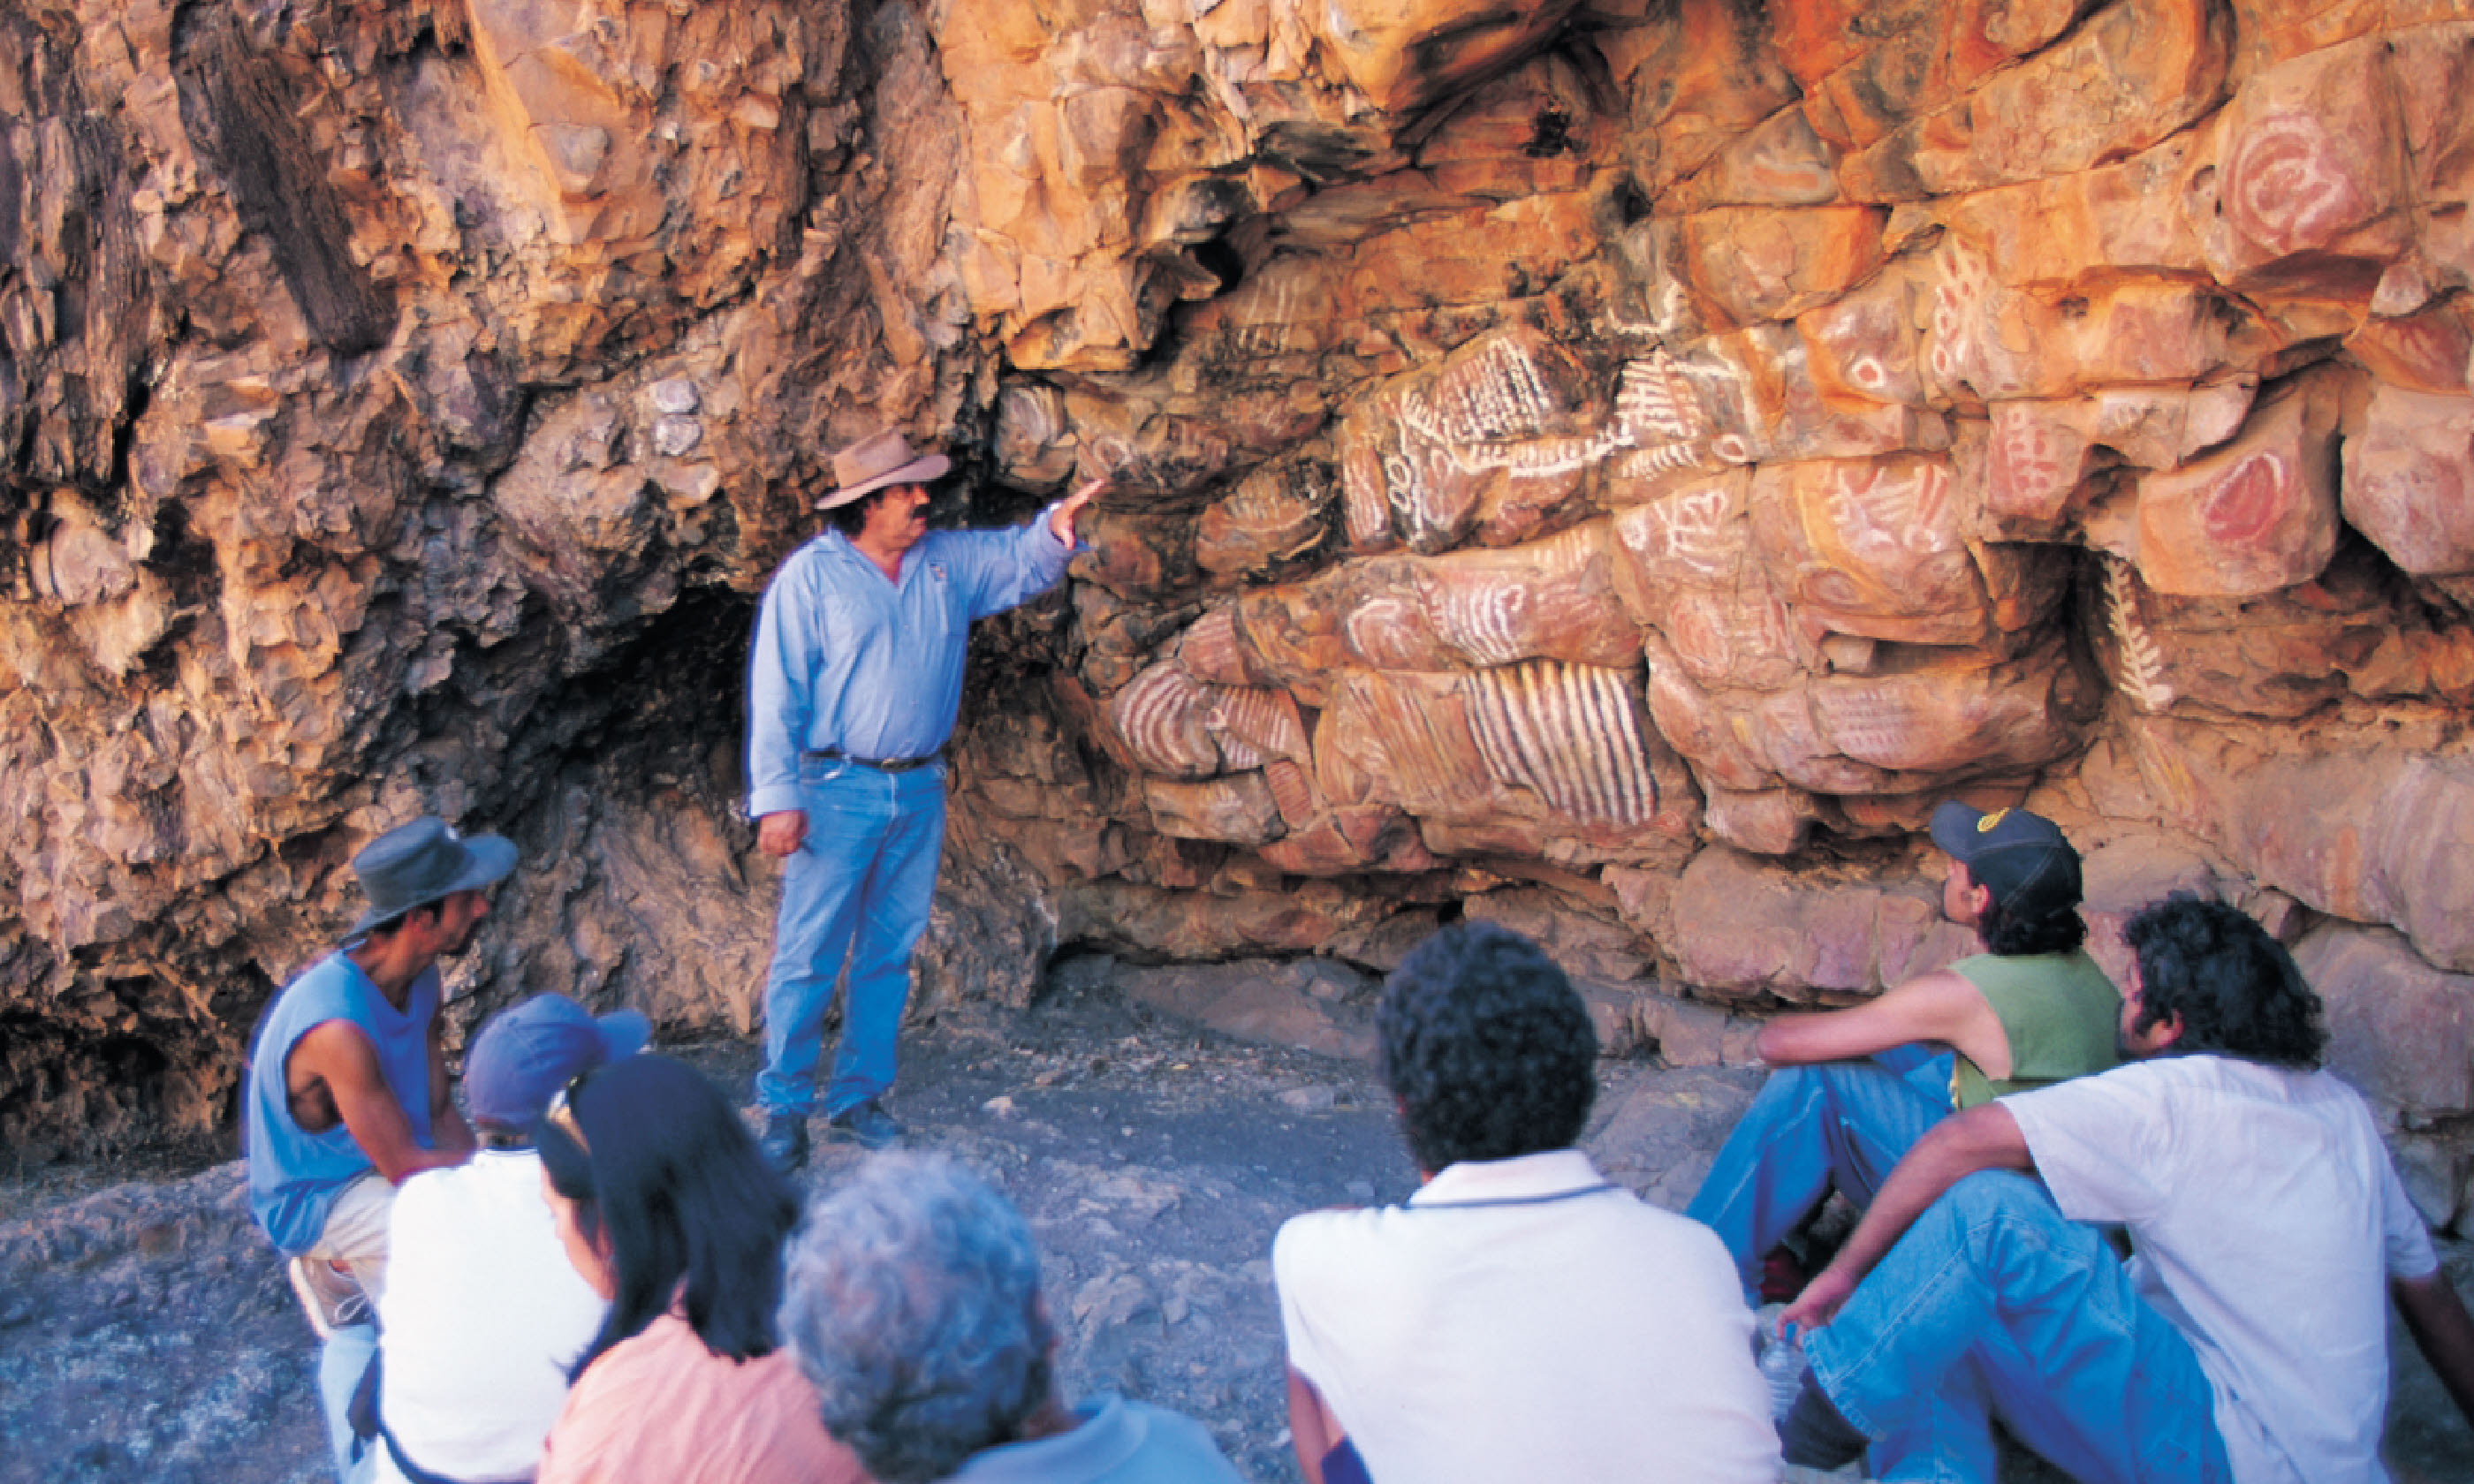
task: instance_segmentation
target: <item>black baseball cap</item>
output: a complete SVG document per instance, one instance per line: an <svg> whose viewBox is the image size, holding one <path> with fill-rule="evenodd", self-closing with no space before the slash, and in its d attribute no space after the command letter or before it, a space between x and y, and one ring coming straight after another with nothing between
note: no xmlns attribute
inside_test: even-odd
<svg viewBox="0 0 2474 1484"><path fill-rule="evenodd" d="M2023 808L2012 807L1984 812L1953 800L1940 802L1930 819L1929 833L1935 845L1966 866L1973 880L1990 891L1997 905L2014 917L2040 918L2077 906L2083 896L2079 855L2054 823Z"/></svg>

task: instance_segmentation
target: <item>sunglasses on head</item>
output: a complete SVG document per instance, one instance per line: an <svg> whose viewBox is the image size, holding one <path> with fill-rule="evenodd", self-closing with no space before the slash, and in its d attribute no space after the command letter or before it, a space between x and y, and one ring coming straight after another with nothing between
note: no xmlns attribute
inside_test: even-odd
<svg viewBox="0 0 2474 1484"><path fill-rule="evenodd" d="M556 1127L589 1157L591 1148L575 1113L574 1101L584 1084L599 1068L590 1067L570 1079L554 1095L547 1106L544 1117L546 1123Z"/></svg>

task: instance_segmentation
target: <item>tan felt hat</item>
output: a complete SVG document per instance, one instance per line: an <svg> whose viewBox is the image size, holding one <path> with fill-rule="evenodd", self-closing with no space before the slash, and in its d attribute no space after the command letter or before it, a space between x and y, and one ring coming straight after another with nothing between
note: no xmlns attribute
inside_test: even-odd
<svg viewBox="0 0 2474 1484"><path fill-rule="evenodd" d="M831 510L854 501L881 488L897 484L929 482L945 474L952 465L943 454L917 455L900 431L889 429L871 435L834 455L834 473L839 487L818 501L817 510Z"/></svg>

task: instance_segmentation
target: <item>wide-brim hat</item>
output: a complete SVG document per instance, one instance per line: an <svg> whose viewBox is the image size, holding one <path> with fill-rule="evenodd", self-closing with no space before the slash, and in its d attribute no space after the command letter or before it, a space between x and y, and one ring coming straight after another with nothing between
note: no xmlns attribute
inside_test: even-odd
<svg viewBox="0 0 2474 1484"><path fill-rule="evenodd" d="M351 864L370 902L347 936L358 936L379 923L460 891L480 889L507 876L518 860L513 843L496 835L463 836L442 820L426 816L382 834L354 856Z"/></svg>
<svg viewBox="0 0 2474 1484"><path fill-rule="evenodd" d="M1940 802L1930 819L1929 833L1937 847L1967 866L1974 882L1988 889L2004 911L2022 917L2042 916L2079 904L2083 892L2079 854L2055 824L2040 815L2016 807L1984 812L1953 800Z"/></svg>
<svg viewBox="0 0 2474 1484"><path fill-rule="evenodd" d="M650 1039L651 1021L641 1012L621 1009L595 1017L566 995L545 992L489 1019L475 1038L466 1059L464 1085L467 1109L474 1120L497 1127L528 1131L540 1120L554 1094L582 1073L643 1050Z"/></svg>
<svg viewBox="0 0 2474 1484"><path fill-rule="evenodd" d="M861 441L834 455L834 473L839 487L818 501L817 510L831 510L849 503L888 485L928 482L942 476L952 467L949 460L941 454L918 455L899 430L885 430Z"/></svg>

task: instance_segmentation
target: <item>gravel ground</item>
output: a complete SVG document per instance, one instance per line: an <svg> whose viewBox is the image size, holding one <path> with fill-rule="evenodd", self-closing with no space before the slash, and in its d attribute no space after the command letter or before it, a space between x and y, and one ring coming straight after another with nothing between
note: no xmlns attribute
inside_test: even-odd
<svg viewBox="0 0 2474 1484"><path fill-rule="evenodd" d="M1026 1014L973 1007L910 1036L894 1108L915 1147L943 1148L996 1182L1026 1212L1043 1248L1050 1304L1064 1332L1063 1381L1070 1394L1120 1390L1201 1418L1249 1480L1291 1481L1277 1313L1267 1259L1271 1236L1287 1215L1322 1206L1400 1201L1416 1186L1385 1093L1365 1065L1243 1043L1196 1028L1088 984L1060 989ZM312 1388L314 1350L271 1253L249 1223L237 1162L182 1171L205 1151L192 1147L112 1167L28 1171L0 1182L0 1480L314 1481L327 1476ZM1609 1173L1663 1205L1681 1205L1758 1079L1753 1073L1607 1063L1589 1144ZM2389 1454L2401 1484L2474 1481L2474 1438L2400 1333ZM757 1059L751 1047L726 1042L670 1048L744 1098ZM858 1161L856 1150L821 1145L804 1181L824 1186ZM2456 1247L2451 1266L2464 1279L2474 1255Z"/></svg>

